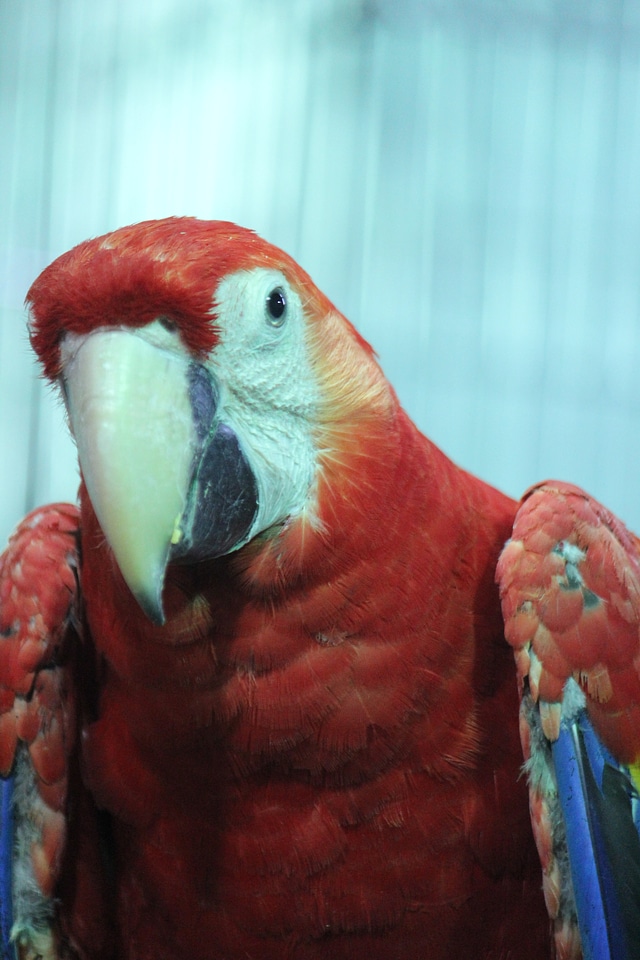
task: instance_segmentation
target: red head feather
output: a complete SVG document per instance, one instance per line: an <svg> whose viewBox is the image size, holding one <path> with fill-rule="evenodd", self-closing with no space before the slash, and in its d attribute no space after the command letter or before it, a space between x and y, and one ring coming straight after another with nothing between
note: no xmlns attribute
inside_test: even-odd
<svg viewBox="0 0 640 960"><path fill-rule="evenodd" d="M31 311L32 344L44 367L45 374L52 379L59 375L58 344L64 332L85 333L94 328L111 325L142 326L159 317L166 317L177 325L187 346L196 354L208 353L217 342L214 296L219 281L228 273L258 265L279 268L296 286L304 288L305 302L316 301L320 313L331 311L332 307L293 259L249 230L224 221L203 221L192 218L169 218L162 220L142 222L84 242L61 256L46 268L30 288L27 298Z"/></svg>

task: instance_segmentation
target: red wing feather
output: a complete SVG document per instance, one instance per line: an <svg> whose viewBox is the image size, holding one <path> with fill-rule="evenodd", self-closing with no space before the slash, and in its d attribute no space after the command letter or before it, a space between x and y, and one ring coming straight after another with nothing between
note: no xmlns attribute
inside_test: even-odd
<svg viewBox="0 0 640 960"><path fill-rule="evenodd" d="M501 555L497 569L507 639L514 650L521 695L521 738L528 776L532 825L543 871L543 887L549 915L553 919L557 954L561 957L581 957L581 951L557 789L550 744L559 737L561 718L580 709L583 701L594 729L616 759L623 764L637 763L640 756L640 571L639 542L608 510L577 487L559 482L548 482L532 488L523 499L516 516L512 536Z"/></svg>
<svg viewBox="0 0 640 960"><path fill-rule="evenodd" d="M521 680L528 675L533 697L551 703L561 701L565 682L572 677L585 693L589 715L601 738L618 760L634 764L640 756L640 557L637 540L606 508L572 485L548 482L532 489L523 501L516 518L511 541L504 550L498 566L507 639L514 648ZM553 739L555 717L552 712L545 731Z"/></svg>
<svg viewBox="0 0 640 960"><path fill-rule="evenodd" d="M65 808L69 758L75 742L75 722L74 699L68 667L68 639L76 592L76 582L78 513L73 506L58 504L34 511L21 522L0 560L0 774L7 776L13 773L16 779L15 819L17 857L26 858L17 871L23 879L14 881L14 934L25 947L50 943L48 930L41 923L52 915L50 900L60 873L66 828ZM35 894L40 899L40 923L35 922L25 905Z"/></svg>

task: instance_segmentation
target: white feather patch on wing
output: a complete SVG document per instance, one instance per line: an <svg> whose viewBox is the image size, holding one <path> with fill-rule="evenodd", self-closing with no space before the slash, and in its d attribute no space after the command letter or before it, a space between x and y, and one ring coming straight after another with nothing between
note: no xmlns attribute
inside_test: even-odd
<svg viewBox="0 0 640 960"><path fill-rule="evenodd" d="M527 690L522 697L520 711L529 731L530 754L524 766L528 781L533 830L543 869L543 888L552 923L559 956L573 957L577 955L570 951L562 953L564 943L577 944L577 915L570 868L565 826L562 812L550 743L543 731L539 707ZM565 687L562 709L562 718L571 719L584 703L584 697L578 685L570 680Z"/></svg>

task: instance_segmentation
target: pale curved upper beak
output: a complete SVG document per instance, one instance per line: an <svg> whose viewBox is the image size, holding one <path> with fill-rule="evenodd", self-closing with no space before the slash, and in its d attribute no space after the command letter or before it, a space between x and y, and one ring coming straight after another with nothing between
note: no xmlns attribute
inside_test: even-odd
<svg viewBox="0 0 640 960"><path fill-rule="evenodd" d="M186 365L182 357L157 348L135 333L120 329L101 329L62 347L73 351L63 363L65 395L83 477L99 523L115 555L121 573L142 607L153 620L162 619L161 591L169 550L186 504L189 475L195 452L196 439L186 380Z"/></svg>
<svg viewBox="0 0 640 960"><path fill-rule="evenodd" d="M174 557L198 559L226 552L247 535L258 506L255 481L236 436L217 419L217 389L209 373L185 353L163 348L145 338L144 329L101 328L83 336L68 334L61 346L63 389L85 484L98 520L128 586L151 621L164 623L162 595L166 565Z"/></svg>

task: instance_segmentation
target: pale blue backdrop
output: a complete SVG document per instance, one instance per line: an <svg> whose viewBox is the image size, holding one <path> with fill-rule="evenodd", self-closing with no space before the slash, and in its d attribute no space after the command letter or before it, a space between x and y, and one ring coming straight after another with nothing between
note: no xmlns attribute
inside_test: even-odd
<svg viewBox="0 0 640 960"><path fill-rule="evenodd" d="M547 475L574 480L605 501L633 527L640 524L640 0L246 0L0 0L0 542L27 507L52 498L74 498L77 481L74 452L59 407L36 377L25 333L23 299L31 280L54 256L87 237L139 219L176 214L231 219L255 229L293 254L376 348L386 371L415 421L456 461L514 495Z"/></svg>

